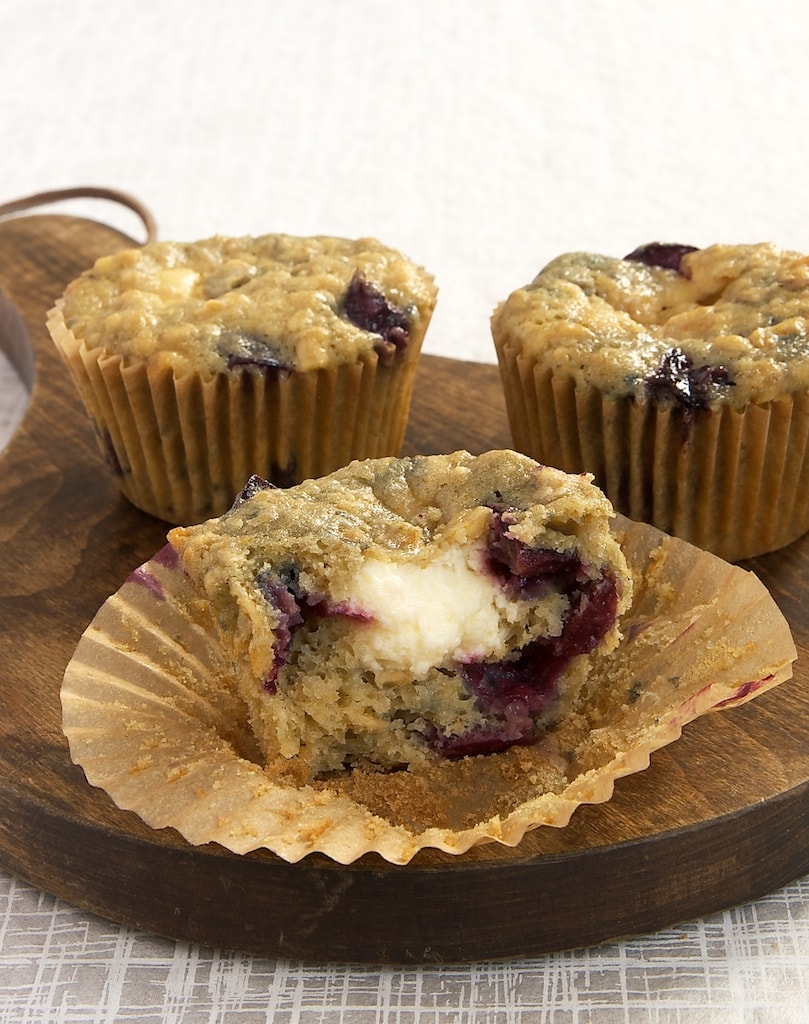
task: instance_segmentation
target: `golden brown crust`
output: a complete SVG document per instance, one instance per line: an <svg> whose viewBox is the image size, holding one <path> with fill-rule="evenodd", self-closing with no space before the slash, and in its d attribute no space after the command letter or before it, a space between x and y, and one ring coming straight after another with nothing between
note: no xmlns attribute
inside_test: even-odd
<svg viewBox="0 0 809 1024"><path fill-rule="evenodd" d="M121 355L127 363L143 361L170 368L177 377L193 371L207 378L228 368L228 358L247 359L256 343L285 370L307 371L356 360L373 351L379 336L354 324L343 310L344 297L354 275L358 273L407 316L417 352L435 303L436 290L431 276L401 254L373 239L348 240L322 236L303 238L284 235L231 238L220 236L188 243L157 242L104 257L66 289L62 308L66 325L78 341L91 350L99 348Z"/></svg>
<svg viewBox="0 0 809 1024"><path fill-rule="evenodd" d="M612 397L630 395L647 399L646 382L660 367L666 352L678 347L698 366L725 367L733 384L713 389L709 401L740 408L752 401L764 403L809 386L809 257L766 243L751 245L714 245L684 255L680 271L589 253L567 253L548 264L529 285L513 292L494 314L492 325L498 347L507 346L555 374L571 377L581 386L593 385Z"/></svg>

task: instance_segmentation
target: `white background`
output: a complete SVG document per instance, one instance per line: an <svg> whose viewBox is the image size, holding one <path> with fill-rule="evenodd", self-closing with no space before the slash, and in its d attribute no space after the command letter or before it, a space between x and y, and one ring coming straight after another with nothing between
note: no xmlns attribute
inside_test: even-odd
<svg viewBox="0 0 809 1024"><path fill-rule="evenodd" d="M190 239L220 233L371 234L403 250L433 271L442 292L425 351L494 362L488 323L493 306L563 250L584 249L622 255L644 241L661 240L691 243L770 241L809 250L808 136L805 4L794 1L628 0L210 0L5 0L0 7L0 201L45 188L90 184L127 188L153 209L163 238Z"/></svg>

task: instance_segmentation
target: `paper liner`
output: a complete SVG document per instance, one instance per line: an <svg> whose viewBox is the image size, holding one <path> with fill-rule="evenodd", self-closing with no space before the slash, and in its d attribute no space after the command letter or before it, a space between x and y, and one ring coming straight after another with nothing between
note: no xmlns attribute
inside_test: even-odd
<svg viewBox="0 0 809 1024"><path fill-rule="evenodd" d="M726 406L684 413L680 408L636 401L630 397L611 398L595 387L581 385L536 364L506 340L498 340L498 354L514 447L536 460L572 472L590 472L618 510L633 519L645 521L733 562L781 548L809 530L809 394L794 394L769 403L748 405L742 412Z"/></svg>
<svg viewBox="0 0 809 1024"><path fill-rule="evenodd" d="M307 478L325 475L353 460L398 455L403 442L424 328L412 334L403 356L387 366L372 351L351 363L305 372L220 374L208 380L193 372L177 378L169 367L143 363L127 365L121 357L77 341L64 323L60 301L48 316L48 328L96 427L99 446L123 493L136 507L171 523L189 525L226 512L250 475L255 473L283 487Z"/></svg>
<svg viewBox="0 0 809 1024"><path fill-rule="evenodd" d="M579 804L608 801L616 779L647 767L651 753L676 739L686 723L708 711L742 703L790 677L796 652L785 618L756 576L654 529L618 518L615 527L636 580L636 598L623 623L624 638L616 651L595 660L577 712L537 746L440 765L429 775L406 772L345 777L344 783L297 787L277 781L260 765L243 706L228 682L230 674L215 640L206 604L195 596L168 547L143 566L105 603L81 639L65 674L62 690L63 724L73 760L82 766L89 782L104 789L119 807L134 811L152 828L174 827L192 844L215 842L239 854L264 847L291 862L317 850L344 864L372 851L399 865L427 846L457 855L484 841L516 845L527 831L541 825L564 827ZM388 814L386 786L396 789Z"/></svg>

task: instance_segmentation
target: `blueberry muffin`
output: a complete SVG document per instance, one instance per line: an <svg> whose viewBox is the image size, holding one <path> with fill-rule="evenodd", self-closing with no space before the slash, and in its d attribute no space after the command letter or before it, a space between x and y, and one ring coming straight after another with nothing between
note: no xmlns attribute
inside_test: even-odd
<svg viewBox="0 0 809 1024"><path fill-rule="evenodd" d="M535 744L572 704L586 674L589 656L618 644L618 622L632 595L632 578L610 526L612 506L587 477L568 475L510 451L358 461L328 476L283 490L253 478L226 515L202 524L172 530L168 537L192 585L211 608L267 765L279 776L304 784L347 768L385 771L502 752L514 746Z"/></svg>
<svg viewBox="0 0 809 1024"><path fill-rule="evenodd" d="M329 472L354 459L398 454L402 442L419 354L437 295L432 277L398 252L374 240L266 235L240 238L215 237L191 243L156 242L99 259L93 267L70 284L48 319L51 335L72 374L97 430L100 448L126 496L138 507L170 522L188 524L225 512L250 476L256 473L282 487Z"/></svg>
<svg viewBox="0 0 809 1024"><path fill-rule="evenodd" d="M316 851L345 864L372 852L401 865L429 847L455 856L489 840L514 847L532 828L566 826L579 806L609 801L617 780L648 768L652 754L676 739L700 715L745 703L791 677L796 651L788 624L757 575L651 527L616 515L589 479L543 467L512 451L370 461L282 491L254 478L228 514L202 525L173 529L168 542L105 601L79 640L61 685L62 724L73 761L123 809L137 813L152 829L173 828L193 844L216 843L239 854L265 848L293 863ZM623 797L645 800L643 783Z"/></svg>
<svg viewBox="0 0 809 1024"><path fill-rule="evenodd" d="M585 253L569 253L554 260L527 286L512 293L493 314L492 327L515 447L533 457L571 472L590 471L618 510L735 561L784 547L809 529L809 334L809 257L768 244L693 246L655 243L640 247L623 259Z"/></svg>

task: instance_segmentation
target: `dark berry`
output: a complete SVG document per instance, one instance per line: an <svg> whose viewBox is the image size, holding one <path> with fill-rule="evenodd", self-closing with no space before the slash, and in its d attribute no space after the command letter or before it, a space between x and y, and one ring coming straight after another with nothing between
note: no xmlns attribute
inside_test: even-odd
<svg viewBox="0 0 809 1024"><path fill-rule="evenodd" d="M380 336L380 341L374 348L384 361L390 361L397 353L405 348L409 339L410 317L406 311L389 302L384 294L373 284L369 282L357 271L350 281L343 300L343 313L350 322L361 329Z"/></svg>
<svg viewBox="0 0 809 1024"><path fill-rule="evenodd" d="M507 532L514 521L513 511L494 509L492 517L487 548L490 569L509 591L527 598L534 597L550 584L554 584L560 589L564 589L574 582L582 567L580 559L575 552L561 551L545 548L531 548Z"/></svg>
<svg viewBox="0 0 809 1024"><path fill-rule="evenodd" d="M509 533L509 526L513 524L513 510L493 510L488 540L488 556L491 569L507 588L524 597L540 592L540 588L553 589L569 597L569 604L562 634L558 639L545 641L559 657L570 657L591 651L609 629L615 617L618 601L617 587L614 578L606 572L593 579L586 575L583 564L575 551L561 551L545 548L531 548Z"/></svg>
<svg viewBox="0 0 809 1024"><path fill-rule="evenodd" d="M280 670L288 660L295 627L300 626L304 621L298 599L279 577L267 571L259 574L256 580L257 585L265 600L276 610L279 622L275 629L274 655L273 663L269 672L263 681L264 690L271 695L277 693L277 681Z"/></svg>
<svg viewBox="0 0 809 1024"><path fill-rule="evenodd" d="M276 573L279 583L291 593L295 600L299 605L307 599L305 590L300 580L300 571L295 564L291 564L277 568Z"/></svg>
<svg viewBox="0 0 809 1024"><path fill-rule="evenodd" d="M274 632L275 636L273 665L268 675L263 681L263 688L270 694L276 693L279 672L288 661L295 630L319 617L341 616L363 622L372 621L371 615L349 602L331 603L323 592L308 591L300 580L300 572L296 565L290 564L276 569L267 569L257 575L256 584L263 597L276 611L278 622Z"/></svg>
<svg viewBox="0 0 809 1024"><path fill-rule="evenodd" d="M570 658L580 654L591 653L611 627L615 619L618 603L618 592L614 578L608 574L604 574L573 589L570 596L571 603L566 616L561 636L553 642L552 649L557 658Z"/></svg>
<svg viewBox="0 0 809 1024"><path fill-rule="evenodd" d="M437 731L426 738L430 746L441 758L454 759L474 755L501 752L515 745L525 745L534 742L542 728L537 724L551 707L558 693L559 683L574 656L592 651L613 623L617 606L617 588L611 576L605 575L572 588L570 605L561 636L557 638L538 638L521 649L516 657L488 663L476 662L462 665L461 675L466 685L475 696L476 706L488 717L485 723L463 734L455 735Z"/></svg>
<svg viewBox="0 0 809 1024"><path fill-rule="evenodd" d="M355 621L367 623L375 620L372 614L350 601L332 603L323 595L311 595L307 598L312 613L323 618L340 617L351 619Z"/></svg>
<svg viewBox="0 0 809 1024"><path fill-rule="evenodd" d="M476 706L488 719L484 724L464 734L452 735L436 731L426 737L429 746L440 756L450 759L502 751L514 745L533 743L541 729L541 718L549 711L558 693L560 682L573 657L593 651L614 623L618 602L618 591L614 577L606 572L593 579L587 576L578 554L546 548L531 548L508 533L515 520L515 509L494 509L488 541L488 557L491 570L507 589L524 598L534 596L544 589L555 590L569 598L560 636L537 638L509 657L495 662L471 662L460 666L461 678L474 697Z"/></svg>
<svg viewBox="0 0 809 1024"><path fill-rule="evenodd" d="M557 656L545 640L539 639L524 646L515 658L490 663L476 662L462 666L461 675L467 685L475 695L480 709L487 713L501 713L516 701L531 715L537 715L547 710L555 693L557 682L567 666L569 656Z"/></svg>
<svg viewBox="0 0 809 1024"><path fill-rule="evenodd" d="M451 760L473 755L497 753L516 745L526 745L535 741L538 733L537 720L551 705L558 689L558 682L570 659L556 657L542 640L526 645L515 659L491 663L475 663L464 665L461 672L463 679L475 696L477 706L488 716L486 722L462 734L449 734L438 730L427 736L428 745L441 757Z"/></svg>
<svg viewBox="0 0 809 1024"><path fill-rule="evenodd" d="M234 500L231 509L235 509L247 501L260 491L274 487L274 485L259 475L253 474L247 481L244 486Z"/></svg>
<svg viewBox="0 0 809 1024"><path fill-rule="evenodd" d="M649 266L659 267L677 272L686 277L690 277L689 273L681 268L681 260L686 254L698 250L695 246L667 243L654 242L640 246L627 255L623 259L639 262Z"/></svg>
<svg viewBox="0 0 809 1024"><path fill-rule="evenodd" d="M228 370L256 369L267 375L288 376L293 369L282 360L273 344L267 339L256 335L240 334L223 338L219 350L226 360Z"/></svg>
<svg viewBox="0 0 809 1024"><path fill-rule="evenodd" d="M510 725L499 723L479 726L462 734L450 734L438 731L427 737L428 745L439 756L447 760L458 760L465 757L501 753L514 746L531 744L535 739L533 721L530 717L520 717L518 712L512 719Z"/></svg>
<svg viewBox="0 0 809 1024"><path fill-rule="evenodd" d="M704 365L694 368L692 359L676 346L665 353L660 366L646 381L646 388L651 398L657 401L675 401L689 410L694 410L707 407L712 396L718 387L734 385L729 372L725 367Z"/></svg>

